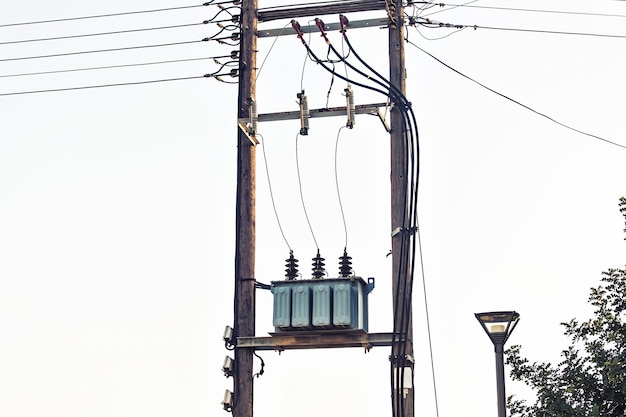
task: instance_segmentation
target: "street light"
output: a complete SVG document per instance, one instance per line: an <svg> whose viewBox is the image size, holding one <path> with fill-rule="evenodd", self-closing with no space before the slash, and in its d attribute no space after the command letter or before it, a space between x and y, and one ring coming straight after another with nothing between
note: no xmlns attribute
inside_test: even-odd
<svg viewBox="0 0 626 417"><path fill-rule="evenodd" d="M503 347L508 338L519 321L520 315L514 311L507 312L498 312L476 313L475 316L495 346L497 386L498 404L498 417L506 417L506 402L504 372L504 362Z"/></svg>

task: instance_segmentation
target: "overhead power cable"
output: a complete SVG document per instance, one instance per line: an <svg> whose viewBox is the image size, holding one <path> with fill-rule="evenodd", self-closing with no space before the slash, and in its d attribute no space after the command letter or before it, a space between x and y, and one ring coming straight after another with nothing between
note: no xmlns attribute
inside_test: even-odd
<svg viewBox="0 0 626 417"><path fill-rule="evenodd" d="M583 135L605 142L618 147L626 149L626 145L620 144L604 138L597 135L585 132L570 126L555 119L530 107L495 90L468 76L444 62L430 53L420 47L411 41L405 40L411 45L441 64L452 71L487 90L499 96L544 118L565 128Z"/></svg>
<svg viewBox="0 0 626 417"><path fill-rule="evenodd" d="M210 57L203 57L183 59L159 61L141 63L137 63L113 65L93 67L78 68L57 70L36 72L0 75L0 78L6 78L26 76L46 75L53 74L85 71L98 70L121 68L154 65L176 63L196 61L212 59L227 58L236 58L237 55L232 54L230 55L226 55Z"/></svg>
<svg viewBox="0 0 626 417"><path fill-rule="evenodd" d="M73 91L89 89L93 89L110 87L125 86L148 84L157 83L176 81L189 80L194 79L207 78L206 74L205 76L196 76L175 78L143 81L122 83L84 86L64 88L52 89L39 90L4 93L0 93L0 97L7 96L25 95L29 94L46 93L56 92Z"/></svg>
<svg viewBox="0 0 626 417"><path fill-rule="evenodd" d="M480 29L495 30L534 33L551 34L564 35L587 36L609 38L615 38L626 39L626 35L603 34L587 32L579 32L557 31L537 29L514 28L487 26L458 24L441 22L432 20L430 19L419 18L415 19L410 19L408 24L413 25L418 24L425 27L432 28L470 29Z"/></svg>
<svg viewBox="0 0 626 417"><path fill-rule="evenodd" d="M134 29L105 32L85 34L53 37L46 38L28 39L13 41L0 42L0 45L17 44L24 43L59 40L79 38L99 36L120 34L129 33L158 30L179 28L203 25L213 22L206 20L199 23L184 24L178 25L156 27L148 28Z"/></svg>
<svg viewBox="0 0 626 417"><path fill-rule="evenodd" d="M46 58L77 55L97 53L139 49L161 47L172 46L205 42L210 40L210 38L205 38L200 40L179 42L171 43L147 45L136 46L106 49L97 50L81 51L72 52L56 54L33 56L9 58L0 59L0 62L16 61L23 60Z"/></svg>
<svg viewBox="0 0 626 417"><path fill-rule="evenodd" d="M194 8L226 3L232 3L232 1L228 2L218 3L212 1L201 4L155 9L113 13L107 14L84 16L63 18L55 19L34 21L0 24L0 28L5 27L19 26L39 24L71 21L80 20L100 18L121 16L126 15L150 13Z"/></svg>
<svg viewBox="0 0 626 417"><path fill-rule="evenodd" d="M575 15L584 16L605 17L626 18L626 15L605 13L581 12L558 10L531 9L527 8L499 7L501 6L486 6L466 4L430 3L432 2L415 2L414 5L419 4L424 4L435 5L440 7L461 8L470 8L494 10L541 13L554 14ZM447 9L443 10L440 10L421 16L424 17L447 11L452 9Z"/></svg>
<svg viewBox="0 0 626 417"><path fill-rule="evenodd" d="M200 76L194 76L173 78L120 83L96 85L51 89L24 91L5 93L0 93L0 97L11 96L45 93L72 91L103 88L125 86L139 85L188 80L206 78L214 78L219 81L231 84L237 84L239 81L225 81L222 77L230 76L234 78L238 77L238 71L233 69L225 73L220 73L224 68L230 64L237 64L237 61L230 61L221 65L218 71L212 73L208 73Z"/></svg>

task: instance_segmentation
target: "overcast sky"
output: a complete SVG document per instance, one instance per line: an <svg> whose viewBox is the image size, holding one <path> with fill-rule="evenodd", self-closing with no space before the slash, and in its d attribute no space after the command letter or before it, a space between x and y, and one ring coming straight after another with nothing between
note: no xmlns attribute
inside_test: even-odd
<svg viewBox="0 0 626 417"><path fill-rule="evenodd" d="M220 404L225 389L233 389L220 370L226 351L220 336L233 317L237 86L228 75L220 81L201 75L230 71L212 60L187 60L227 55L238 47L200 40L218 34L218 26L198 24L220 12L215 6L16 26L9 24L197 5L170 0L89 2L33 0L0 5L0 415L16 417L226 416ZM624 266L624 224L616 203L626 192L626 138L624 131L626 4L620 1L480 1L456 8L406 9L407 13L469 28L458 31L445 28L407 27L408 39L457 71L518 102L512 102L456 73L410 44L406 45L407 94L419 123L421 169L419 203L422 249L440 417L497 415L493 346L474 318L476 311L517 310L522 317L508 344L523 344L523 353L533 360L557 361L567 342L558 323L589 316L588 289L599 284L601 270ZM262 123L258 159L256 279L266 283L284 278L284 262L291 246L306 278L316 247L303 214L296 161L297 143L302 193L314 233L330 274L335 274L346 239L335 187L338 181L346 220L348 248L356 275L377 278L369 308L370 332L392 331L389 196L389 137L376 116L358 116L353 130L343 129L344 117L311 120L310 135L297 138L299 121ZM313 351L262 352L266 372L255 381L255 416L289 416L390 415L388 348L375 348L367 354L357 348ZM258 112L297 111L296 94L305 88L311 108L345 105L345 83L306 58L304 47L287 26L287 36L259 40ZM422 278L418 275L414 293L416 372L416 415L436 417ZM386 30L371 28L348 31L356 51L381 72L387 73ZM271 293L258 290L257 335L272 332ZM21 43L17 41L194 24L186 27ZM28 94L8 94L157 80L147 84ZM354 87L357 105L384 102L384 97ZM308 39L318 55L326 57L326 44L315 34ZM79 71L65 70L182 60L172 63ZM524 387L508 382L507 393L530 398ZM49 57L42 56L142 46L142 48ZM385 17L383 12L349 15L351 20ZM594 137L578 133L533 112L529 108ZM263 29L283 28L288 20L262 24ZM287 242L283 239L273 210L274 202ZM337 174L335 178L335 144L339 135ZM340 35L331 32L331 41L340 48ZM337 16L322 16L326 23L337 22ZM17 74L64 71L40 76ZM260 8L287 3L267 1ZM215 20L228 19L224 11Z"/></svg>

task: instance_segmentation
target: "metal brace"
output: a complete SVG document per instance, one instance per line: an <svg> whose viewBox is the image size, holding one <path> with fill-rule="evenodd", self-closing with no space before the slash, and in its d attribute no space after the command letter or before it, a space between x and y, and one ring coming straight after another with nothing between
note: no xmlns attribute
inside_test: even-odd
<svg viewBox="0 0 626 417"><path fill-rule="evenodd" d="M415 225L414 227L406 228L404 228L398 227L392 230L391 235L392 238L401 233L403 233L407 232L413 234L417 232L419 230L418 229Z"/></svg>

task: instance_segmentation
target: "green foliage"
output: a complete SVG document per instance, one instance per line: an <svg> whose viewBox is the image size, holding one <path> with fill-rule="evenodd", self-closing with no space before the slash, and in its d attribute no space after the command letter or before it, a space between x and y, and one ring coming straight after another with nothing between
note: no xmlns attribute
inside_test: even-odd
<svg viewBox="0 0 626 417"><path fill-rule="evenodd" d="M602 273L602 285L591 289L588 302L594 307L593 317L581 323L575 319L563 324L565 330L564 334L571 340L570 346L561 353L562 361L556 365L546 363L530 362L521 356L521 348L518 344L506 350L506 363L512 367L511 376L513 380L524 382L536 392L536 400L533 405L509 396L507 405L511 416L528 417L622 417L626 415L626 269L611 269ZM626 219L626 198L620 198L620 211Z"/></svg>

